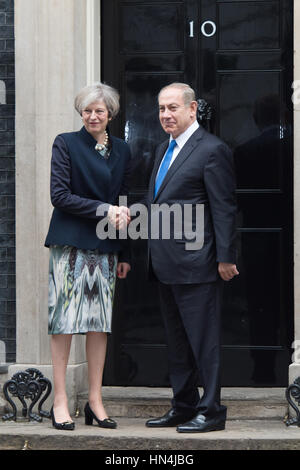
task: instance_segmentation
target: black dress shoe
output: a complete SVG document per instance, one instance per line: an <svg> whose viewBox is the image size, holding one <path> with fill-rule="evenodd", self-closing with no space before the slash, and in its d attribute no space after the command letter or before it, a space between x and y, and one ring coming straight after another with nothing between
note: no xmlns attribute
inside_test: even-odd
<svg viewBox="0 0 300 470"><path fill-rule="evenodd" d="M203 415L199 413L194 418L187 422L179 425L177 428L177 432L185 432L189 433L198 432L205 432L221 430L225 430L225 420L223 417L207 418Z"/></svg>
<svg viewBox="0 0 300 470"><path fill-rule="evenodd" d="M113 429L117 428L117 423L113 420L111 418L107 418L103 420L98 419L90 407L88 402L87 402L84 409L85 417L85 424L88 425L92 425L94 420L96 421L99 427Z"/></svg>
<svg viewBox="0 0 300 470"><path fill-rule="evenodd" d="M50 411L50 415L52 419L52 424L55 429L60 430L74 430L75 428L75 423L72 421L68 421L60 423L57 423L55 420L53 405Z"/></svg>
<svg viewBox="0 0 300 470"><path fill-rule="evenodd" d="M174 427L182 423L184 423L191 418L194 414L181 413L174 410L174 409L170 409L164 416L158 418L154 418L149 420L145 423L147 427Z"/></svg>

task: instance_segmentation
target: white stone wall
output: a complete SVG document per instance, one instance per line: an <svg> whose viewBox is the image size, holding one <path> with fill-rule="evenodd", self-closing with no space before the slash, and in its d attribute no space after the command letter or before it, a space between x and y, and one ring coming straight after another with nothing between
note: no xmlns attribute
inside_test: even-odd
<svg viewBox="0 0 300 470"><path fill-rule="evenodd" d="M17 306L17 364L11 367L9 373L31 366L37 367L51 379L51 366L50 343L47 332L48 262L48 249L43 246L48 227L52 210L50 200L49 189L51 149L54 138L59 133L81 128L81 119L74 110L74 98L80 88L95 79L99 79L100 49L99 41L100 33L100 0L15 0L15 41L16 83L16 224ZM82 388L86 388L86 375L84 341L83 337L74 337L73 342L68 373L69 396L75 395Z"/></svg>

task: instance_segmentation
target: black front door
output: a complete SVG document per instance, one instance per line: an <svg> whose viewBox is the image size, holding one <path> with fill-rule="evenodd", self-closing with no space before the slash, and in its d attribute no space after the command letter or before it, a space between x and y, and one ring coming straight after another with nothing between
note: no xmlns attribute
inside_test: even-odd
<svg viewBox="0 0 300 470"><path fill-rule="evenodd" d="M286 386L293 329L293 310L292 137L292 109L291 100L293 35L292 24L293 1L287 0L215 0L149 1L111 0L102 2L102 80L115 86L121 92L121 114L112 127L112 132L127 140L132 150L133 168L130 203L140 200L145 193L153 163L153 150L165 137L158 120L157 94L161 87L175 81L186 82L195 88L198 97L206 100L212 107L211 131L228 143L234 154L237 177L239 248L239 277L225 285L223 308L223 328L222 343L223 371L222 384L226 386ZM146 281L146 240L137 240L133 245L133 265L129 278L117 285L114 316L114 332L110 339L104 381L111 385L135 385L168 386L168 380L165 339L160 313L156 284Z"/></svg>

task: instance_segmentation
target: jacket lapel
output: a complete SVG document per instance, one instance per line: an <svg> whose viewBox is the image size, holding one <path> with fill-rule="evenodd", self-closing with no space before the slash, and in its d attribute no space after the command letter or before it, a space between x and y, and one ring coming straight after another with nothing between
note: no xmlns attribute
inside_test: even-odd
<svg viewBox="0 0 300 470"><path fill-rule="evenodd" d="M169 169L157 193L155 198L153 199L154 193L155 180L160 163L168 145L164 146L160 158L157 158L157 162L156 166L152 183L152 200L155 200L159 197L160 194L164 189L177 171L188 157L192 151L198 144L203 135L204 131L203 127L199 127L192 135L180 151Z"/></svg>
<svg viewBox="0 0 300 470"><path fill-rule="evenodd" d="M95 148L95 144L96 146L97 142L92 135L88 133L84 126L83 126L79 132L82 137L89 146L97 159L104 162L108 167L111 172L119 159L119 152L116 143L113 136L110 135L109 130L110 129L107 129L109 136L111 140L111 151L108 159L107 160L103 157L99 155L99 153Z"/></svg>
<svg viewBox="0 0 300 470"><path fill-rule="evenodd" d="M156 156L154 164L151 178L150 183L150 193L152 202L154 198L155 182L157 174L160 164L167 149L169 144L169 139L161 144L160 145L157 150L157 156Z"/></svg>
<svg viewBox="0 0 300 470"><path fill-rule="evenodd" d="M110 136L111 138L111 151L108 159L107 160L107 164L109 168L111 171L119 160L120 158L119 151L117 147L116 142L114 139L114 137Z"/></svg>

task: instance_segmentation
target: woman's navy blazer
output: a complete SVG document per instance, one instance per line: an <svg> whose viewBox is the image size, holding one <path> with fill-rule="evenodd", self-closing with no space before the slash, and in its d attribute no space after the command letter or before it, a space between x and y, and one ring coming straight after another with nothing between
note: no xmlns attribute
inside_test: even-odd
<svg viewBox="0 0 300 470"><path fill-rule="evenodd" d="M96 140L83 126L80 131L61 134L56 137L53 144L51 166L51 201L54 207L48 233L45 242L45 246L56 245L62 246L67 245L83 249L99 249L102 253L120 252L119 260L126 254L126 241L115 239L100 240L96 233L96 226L100 219L96 214L97 209L100 204L106 204L119 205L118 196L127 195L130 170L130 149L125 141L110 135L111 149L109 158L105 159L95 150Z"/></svg>

